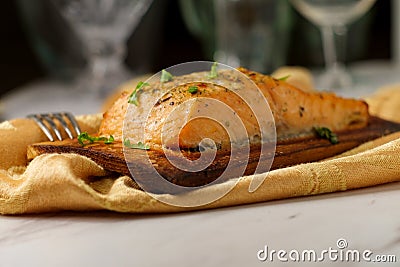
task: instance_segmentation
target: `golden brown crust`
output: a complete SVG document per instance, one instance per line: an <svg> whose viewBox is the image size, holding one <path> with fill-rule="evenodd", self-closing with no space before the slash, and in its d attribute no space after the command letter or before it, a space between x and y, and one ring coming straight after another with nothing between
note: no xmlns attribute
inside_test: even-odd
<svg viewBox="0 0 400 267"><path fill-rule="evenodd" d="M99 136L106 135L113 135L116 140L122 140L122 135L123 123L128 105L128 99L130 92L123 91L120 96L115 102L113 106L107 111L103 115L103 119L100 126L99 131Z"/></svg>
<svg viewBox="0 0 400 267"><path fill-rule="evenodd" d="M281 81L265 75L242 68L238 69L252 79L261 90L268 101L275 118L278 138L282 135L296 135L302 132L310 132L314 126L322 126L327 127L334 131L357 129L365 127L368 123L369 116L367 103L361 100L347 99L339 97L332 93L320 92L306 92L291 85L285 81Z"/></svg>
<svg viewBox="0 0 400 267"><path fill-rule="evenodd" d="M327 127L334 131L339 131L364 128L368 123L369 116L366 102L359 100L341 98L331 93L322 93L306 92L293 86L286 82L242 68L238 69L253 80L267 99L274 117L277 136L278 140L313 135L313 127ZM226 90L222 87L207 83L201 90L202 94L191 94L187 92L187 87L195 84L190 83L183 85L177 85L168 95L167 100L155 105L152 112L145 122L133 124L132 128L138 128L145 126L144 141L156 146L161 146L161 131L167 116L171 113L174 108L182 102L191 99L198 99L205 97L216 99L222 101L233 109L244 123L250 137L257 136L259 131L256 120L251 117L252 113L248 106L229 90ZM229 143L228 137L222 126L208 119L199 119L195 122L188 123L181 132L179 138L179 146L184 147L195 147L203 138L208 137L219 143ZM105 113L99 135L112 135L118 140L122 140L122 129L130 93L124 91L110 110ZM141 97L145 99L151 98L151 85L140 92ZM133 107L133 116L140 116L143 109ZM185 117L183 112L181 116L175 119L189 122L190 114ZM163 133L165 139L173 139L168 131ZM199 104L196 102L190 105L192 110ZM142 101L140 105L145 105L149 102ZM202 83L197 83L196 86L200 87ZM158 88L155 84L153 88Z"/></svg>

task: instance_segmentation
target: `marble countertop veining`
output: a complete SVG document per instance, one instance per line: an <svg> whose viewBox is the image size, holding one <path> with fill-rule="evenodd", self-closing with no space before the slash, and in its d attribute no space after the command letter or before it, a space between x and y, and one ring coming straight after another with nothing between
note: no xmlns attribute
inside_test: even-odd
<svg viewBox="0 0 400 267"><path fill-rule="evenodd" d="M373 254L396 255L398 263L387 263L391 266L398 266L400 259L400 182L385 185L357 190L248 205L213 210L161 215L136 215L105 212L89 212L85 213L65 212L48 214L0 217L0 266L240 266L279 266L283 263L278 260L261 262L257 257L257 252L267 246L271 250L314 250L318 253L330 247L337 249L337 239L344 238L348 244L347 249L364 251L371 250ZM344 266L343 262L325 259L324 263L334 266ZM365 266L365 262L351 262L350 266ZM304 267L308 262L290 262Z"/></svg>

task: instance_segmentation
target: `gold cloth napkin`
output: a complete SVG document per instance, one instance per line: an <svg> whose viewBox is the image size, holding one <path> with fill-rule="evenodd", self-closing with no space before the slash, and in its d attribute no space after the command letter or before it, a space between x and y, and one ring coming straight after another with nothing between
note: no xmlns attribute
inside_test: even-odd
<svg viewBox="0 0 400 267"><path fill-rule="evenodd" d="M248 191L252 177L241 177L234 188L226 195L214 202L200 207L190 208L171 206L158 201L139 189L135 183L127 176L118 177L111 175L91 160L85 157L73 154L53 154L41 155L28 164L26 157L26 146L31 143L46 141L46 137L32 120L17 119L0 123L0 214L15 214L49 212L65 210L108 210L135 213L158 213L222 207L309 195L348 190L392 182L400 181L400 132L364 144L337 157L319 162L304 164L282 169L271 171L260 187L253 194ZM379 92L368 100L374 114L400 123L400 118L397 114L400 109L400 85L391 87ZM101 120L101 115L78 116L78 121L84 131L95 132ZM194 199L216 191L225 191L235 180L191 192ZM167 198L181 198L172 195ZM389 101L390 105L382 104Z"/></svg>

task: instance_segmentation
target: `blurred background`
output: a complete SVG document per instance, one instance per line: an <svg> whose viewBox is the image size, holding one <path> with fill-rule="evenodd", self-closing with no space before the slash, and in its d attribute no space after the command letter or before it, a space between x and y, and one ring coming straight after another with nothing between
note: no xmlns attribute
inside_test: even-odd
<svg viewBox="0 0 400 267"><path fill-rule="evenodd" d="M86 62L79 38L60 15L49 4L49 0L2 0L0 11L0 31L2 38L0 45L0 97L14 89L40 79L56 78L68 80L85 67ZM124 63L134 75L157 72L162 69L178 63L197 60L214 60L222 55L216 53L216 43L215 12L216 6L213 0L154 0L136 29L130 34L126 43L127 51ZM311 68L319 68L323 66L323 58L320 35L317 28L294 10L287 0L267 1L273 3L269 16L273 15L274 25L273 31L268 39L271 50L265 57L268 64L252 67L267 74L282 65L299 65ZM394 24L396 20L393 10L398 9L396 0L378 0L369 12L360 19L350 25L348 34L346 63L374 60L395 61L397 56L393 46L397 44ZM251 16L242 16L243 23L251 23ZM246 7L238 7L240 12Z"/></svg>

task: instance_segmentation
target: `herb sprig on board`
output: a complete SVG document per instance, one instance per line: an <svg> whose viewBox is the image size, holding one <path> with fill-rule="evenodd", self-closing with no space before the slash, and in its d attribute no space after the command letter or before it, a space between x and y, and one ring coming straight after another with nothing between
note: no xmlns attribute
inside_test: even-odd
<svg viewBox="0 0 400 267"><path fill-rule="evenodd" d="M332 144L337 144L339 141L337 135L330 130L329 128L325 127L314 127L314 129L317 135L322 138L325 139L329 140Z"/></svg>
<svg viewBox="0 0 400 267"><path fill-rule="evenodd" d="M108 138L106 137L102 137L92 136L87 133L88 132L82 132L77 138L80 145L84 146L88 144L91 144L95 142L104 142L104 144L110 144L114 142L114 138L111 134Z"/></svg>
<svg viewBox="0 0 400 267"><path fill-rule="evenodd" d="M149 150L150 148L150 146L145 144L141 142L139 142L135 144L136 143L131 143L129 139L126 138L123 143L125 147L129 148L134 149Z"/></svg>

